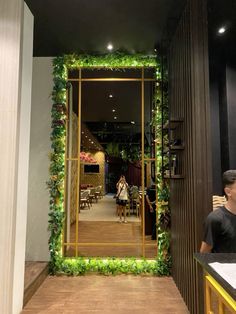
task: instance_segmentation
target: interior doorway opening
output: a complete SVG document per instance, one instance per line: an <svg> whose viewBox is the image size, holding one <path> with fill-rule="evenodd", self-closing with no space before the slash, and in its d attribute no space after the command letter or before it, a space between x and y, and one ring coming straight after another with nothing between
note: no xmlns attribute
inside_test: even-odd
<svg viewBox="0 0 236 314"><path fill-rule="evenodd" d="M68 72L67 109L66 144L66 156L65 205L66 218L63 236L63 248L64 256L82 256L87 257L94 256L105 257L109 256L120 257L142 257L153 258L157 256L157 242L152 236L154 216L150 215L146 200L147 189L155 183L155 139L153 127L151 123L152 112L154 104L153 97L155 90L155 68L141 68L122 68L118 71L99 69L92 70L84 68L79 68ZM125 176L129 186L127 202L124 207L122 215L127 219L127 223L118 223L117 206L114 197L118 191L116 185L121 174Z"/></svg>

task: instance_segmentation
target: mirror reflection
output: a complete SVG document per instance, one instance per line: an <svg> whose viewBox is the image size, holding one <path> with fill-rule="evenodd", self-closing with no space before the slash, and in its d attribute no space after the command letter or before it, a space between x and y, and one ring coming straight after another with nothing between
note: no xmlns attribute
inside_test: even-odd
<svg viewBox="0 0 236 314"><path fill-rule="evenodd" d="M145 82L142 90L141 69L129 70L116 72L100 70L93 71L81 70L82 83L78 81L79 74L75 71L70 75L75 79L70 81L68 92L67 148L66 181L66 195L65 199L66 215L64 238L64 243L70 243L65 251L66 256L105 256L126 257L130 256L139 257L143 256L150 257L156 257L156 242L153 237L153 216L148 205L146 191L152 186L155 179L155 166L154 135L151 123L153 90L154 86L153 81ZM114 77L119 78L140 78L136 81L109 80ZM144 141L144 163L142 168L142 141ZM144 112L142 117L142 91L144 95ZM152 72L146 74L152 77ZM106 80L98 80L103 77ZM142 187L142 177L144 183Z"/></svg>

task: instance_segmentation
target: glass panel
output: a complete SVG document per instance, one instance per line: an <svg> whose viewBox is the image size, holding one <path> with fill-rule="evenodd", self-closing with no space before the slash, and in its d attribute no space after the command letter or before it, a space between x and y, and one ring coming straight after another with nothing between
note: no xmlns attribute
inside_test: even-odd
<svg viewBox="0 0 236 314"><path fill-rule="evenodd" d="M68 94L67 105L67 125L66 140L67 145L66 150L67 154L67 158L77 158L78 154L78 82L71 82L67 85L69 86L67 96Z"/></svg>
<svg viewBox="0 0 236 314"><path fill-rule="evenodd" d="M155 79L155 69L153 68L145 68L144 71L144 77L146 78Z"/></svg>
<svg viewBox="0 0 236 314"><path fill-rule="evenodd" d="M76 161L67 161L66 166L66 174L65 197L65 210L66 216L64 232L64 243L75 243L76 237L75 238L76 231L75 233L76 227L76 214L79 207L78 204L79 200L78 199L78 162Z"/></svg>
<svg viewBox="0 0 236 314"><path fill-rule="evenodd" d="M128 256L141 257L143 253L142 243L143 229L147 243L152 245L146 247L146 254L153 259L156 255L156 246L144 226L145 222L150 223L151 216L147 209L145 191L143 196L141 180L141 128L141 107L142 99L141 90L142 82L119 82L115 81L105 82L90 82L82 82L81 97L81 128L80 167L79 171L80 177L80 186L78 186L78 161L67 161L67 175L65 209L67 214L64 236L65 243L69 243L66 250L67 257L76 255L74 243L80 243L78 247L78 256L112 256L123 257ZM144 114L145 146L145 190L152 185L155 177L154 155L155 157L153 129L151 125L153 86L153 82L145 82L145 110ZM70 88L68 94L67 152L67 156L71 158L78 158L78 82L70 82ZM103 75L117 76L117 72L102 71ZM96 71L85 71L95 77L102 76ZM130 77L134 76L141 70L125 73ZM145 207L144 215L142 211L142 197L144 197ZM119 193L120 203L118 205L114 196ZM121 175L125 175L126 181L120 180ZM76 215L79 219L76 224Z"/></svg>
<svg viewBox="0 0 236 314"><path fill-rule="evenodd" d="M148 238L145 243L145 258L152 259L156 258L157 256L157 243L152 243L155 241L151 241L150 238Z"/></svg>
<svg viewBox="0 0 236 314"><path fill-rule="evenodd" d="M124 245L120 246L114 245L107 246L100 244L102 245L92 246L78 246L78 256L89 257L117 257L121 258L130 257L142 257L142 245L140 244L133 245L129 246L130 245Z"/></svg>
<svg viewBox="0 0 236 314"><path fill-rule="evenodd" d="M141 135L141 82L82 82L82 92L81 123L82 127L81 140L81 166L80 170L81 182L81 188L84 194L88 194L89 206L80 209L78 231L79 242L86 243L136 243L142 241L139 195L139 187L141 183L141 167L140 163ZM111 250L107 248L107 254L101 252L106 252L106 245L100 250L96 247L88 247L85 254L96 256L96 254L114 255L116 247ZM117 184L121 175L125 175L127 184L122 181L119 184L120 197L123 201L118 205L113 197L117 191ZM125 256L129 251L124 245L124 248L118 247L118 252L123 252L121 256ZM134 249L131 255L136 254ZM112 72L113 77L117 72ZM81 247L82 252L86 251ZM113 97L109 97L112 93Z"/></svg>
<svg viewBox="0 0 236 314"><path fill-rule="evenodd" d="M82 69L82 78L115 78L113 77L120 78L141 78L141 69L139 68L134 69L126 68L122 68L122 69L111 71L113 70L101 69L96 69L98 70L90 69ZM144 77L147 78L151 78L151 79L155 78L155 69L153 68L145 68L144 73ZM79 71L78 69L68 70L68 78L71 79L78 79L79 77Z"/></svg>
<svg viewBox="0 0 236 314"><path fill-rule="evenodd" d="M145 94L145 100L144 98L145 103L145 107L144 126L145 134L144 138L145 154L145 158L155 158L155 141L154 143L155 137L155 131L153 125L154 104L153 102L154 90L154 82L145 82L144 86L145 86L144 90Z"/></svg>
<svg viewBox="0 0 236 314"><path fill-rule="evenodd" d="M141 69L133 69L123 68L112 71L114 70L102 69L93 70L91 69L86 69L82 70L82 78L141 78Z"/></svg>
<svg viewBox="0 0 236 314"><path fill-rule="evenodd" d="M157 245L157 238L156 221L157 217L156 212L156 199L157 193L155 183L154 185L155 176L152 176L153 172L153 168L155 168L155 162L151 160L145 162L145 180L146 184L145 189L146 187L145 194L145 238L145 256L149 258L153 258L156 257Z"/></svg>
<svg viewBox="0 0 236 314"><path fill-rule="evenodd" d="M71 69L69 70L68 71L68 78L71 79L78 79L79 77L79 69Z"/></svg>
<svg viewBox="0 0 236 314"><path fill-rule="evenodd" d="M75 257L76 253L75 254L75 249L76 247L74 243L74 245L72 244L70 245L65 245L64 248L63 256L68 257Z"/></svg>

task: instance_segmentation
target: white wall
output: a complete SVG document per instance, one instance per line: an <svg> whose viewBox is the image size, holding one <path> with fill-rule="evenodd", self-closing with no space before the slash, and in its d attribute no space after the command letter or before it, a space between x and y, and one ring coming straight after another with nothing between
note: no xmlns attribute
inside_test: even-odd
<svg viewBox="0 0 236 314"><path fill-rule="evenodd" d="M48 230L49 192L46 186L46 182L49 178L49 153L51 150L50 144L51 122L51 105L52 107L51 95L53 87L52 68L52 58L34 58L33 63L32 103L31 114L30 156L29 179L28 202L27 236L26 249L26 261L49 261L48 240L49 235Z"/></svg>
<svg viewBox="0 0 236 314"><path fill-rule="evenodd" d="M27 204L28 182L29 153L30 133L30 122L31 100L32 71L33 53L33 17L25 3L24 6L24 14L22 50L22 68L20 113L19 120L20 124L19 131L19 148L18 171L17 194L17 204L15 238L14 270L13 287L13 302L12 313L19 314L23 306L24 284L25 258L26 226L27 218Z"/></svg>
<svg viewBox="0 0 236 314"><path fill-rule="evenodd" d="M19 137L18 138L19 125L21 74L21 35L23 15L23 0L9 0L7 1L0 1L0 147L1 151L0 158L0 175L1 179L0 198L0 247L1 251L0 256L0 313L5 314L12 314L14 265L15 235L16 214L17 184L17 176Z"/></svg>

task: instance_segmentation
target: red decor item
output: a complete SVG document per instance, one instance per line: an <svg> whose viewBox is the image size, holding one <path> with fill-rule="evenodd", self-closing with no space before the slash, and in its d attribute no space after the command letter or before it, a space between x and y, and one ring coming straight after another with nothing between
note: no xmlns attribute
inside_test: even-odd
<svg viewBox="0 0 236 314"><path fill-rule="evenodd" d="M96 161L94 157L92 157L90 153L82 152L80 154L80 159L82 162L89 163L96 163Z"/></svg>

